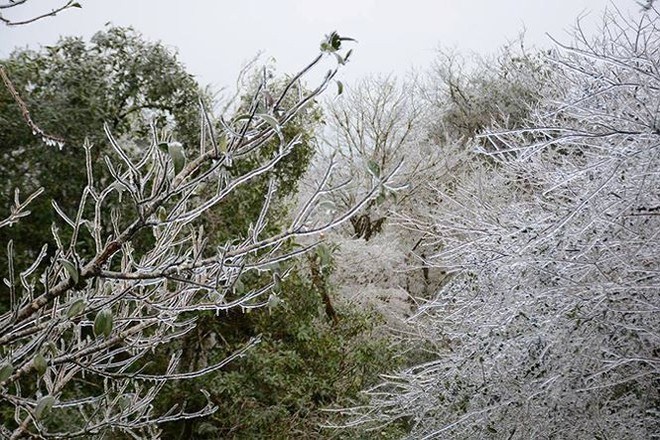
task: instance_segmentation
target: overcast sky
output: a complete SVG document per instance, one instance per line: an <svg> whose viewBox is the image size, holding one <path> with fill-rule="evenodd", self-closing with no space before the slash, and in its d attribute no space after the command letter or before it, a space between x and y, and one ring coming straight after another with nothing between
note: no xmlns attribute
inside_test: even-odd
<svg viewBox="0 0 660 440"><path fill-rule="evenodd" d="M628 13L636 14L640 7L633 0L335 0L322 2L313 0L246 0L230 1L192 0L187 1L157 0L78 0L84 8L68 10L54 18L48 18L27 26L10 28L0 25L0 57L6 57L16 45L35 47L52 44L62 35L81 35L88 38L110 21L113 25L132 26L150 40L160 40L178 51L181 59L202 84L210 84L216 88L233 85L242 64L260 51L276 60L278 72L291 72L303 65L315 55L323 35L333 30L359 40L351 60L342 77L348 81L372 73L390 73L405 75L411 67L424 68L429 65L438 47L489 54L526 29L527 46L541 47L550 45L546 32L563 41L568 40L568 32L580 15L589 31L595 28L605 8L615 6ZM23 18L48 11L65 0L29 0L26 5L5 13L8 18Z"/></svg>

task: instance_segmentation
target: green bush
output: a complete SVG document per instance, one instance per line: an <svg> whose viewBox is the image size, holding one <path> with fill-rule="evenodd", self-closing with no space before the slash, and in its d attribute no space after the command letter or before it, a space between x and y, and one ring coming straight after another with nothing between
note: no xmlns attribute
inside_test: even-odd
<svg viewBox="0 0 660 440"><path fill-rule="evenodd" d="M321 425L339 421L339 414L325 410L354 403L363 388L376 382L379 375L400 366L402 361L390 340L379 327L380 319L374 312L357 310L339 303L335 304L336 320L329 316L322 296L332 294L323 274L321 280L308 272L310 261L298 262L298 267L284 280L277 304L269 307L210 318L223 338L209 360L219 360L235 351L251 336L261 335L261 342L243 357L232 362L220 373L199 381L187 392L174 385L162 405L166 407L178 401L191 399L198 394L197 387L208 390L219 411L205 420L195 420L165 426L165 438L234 438L238 439L335 438L373 438L367 433L355 430L332 430Z"/></svg>

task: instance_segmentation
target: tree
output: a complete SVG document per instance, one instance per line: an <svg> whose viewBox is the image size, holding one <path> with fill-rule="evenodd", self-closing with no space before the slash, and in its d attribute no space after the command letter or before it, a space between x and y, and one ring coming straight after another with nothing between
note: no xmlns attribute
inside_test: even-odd
<svg viewBox="0 0 660 440"><path fill-rule="evenodd" d="M518 51L512 43L504 46L496 57L485 57L475 56L473 62L469 64L458 54L446 51L439 51L426 84L422 87L424 98L435 111L429 135L439 144L461 140L469 142L488 128L495 124L510 129L520 128L524 126L532 108L538 103L548 80L550 72L541 54L533 54L526 52L521 35ZM486 137L481 141L489 141Z"/></svg>
<svg viewBox="0 0 660 440"><path fill-rule="evenodd" d="M52 228L56 246L52 258L46 258L46 246L29 267L14 267L12 239L8 242L9 268L6 282L10 295L10 310L0 316L0 397L13 408L13 420L4 420L2 434L11 438L87 437L113 430L139 437L158 435L159 423L209 414L216 410L212 402L191 413L180 405L158 414L151 404L168 381L191 379L216 371L257 343L258 337L224 360L191 371L182 370L182 351L173 352L166 367L160 370L150 362L150 353L194 331L199 312L258 308L274 302L273 288L289 274L272 268L312 249L315 243L298 248L291 242L299 237L312 236L346 220L377 195L378 185L348 210L326 222L309 222L322 194L328 191L327 178L281 232L268 235L265 220L278 190L273 171L298 145L299 137L286 141L282 129L329 85L343 59L340 50L345 39L333 32L323 41L321 53L286 84L267 113L256 112L268 84L265 79L255 93L246 116L233 119L217 132L207 111L202 106L203 128L199 149L154 134L150 144L138 154L124 147L108 125L103 128L117 160L106 154L103 161L111 178L106 181L97 178L93 165L94 151L89 141L84 143L86 180L77 210L56 210L66 226ZM241 187L268 176L268 184L261 208L247 234L231 237L219 245L211 245L199 219ZM283 105L301 78L325 59L338 61L314 90L297 94L290 104ZM277 148L239 175L231 174L233 163L270 145L271 139L278 139ZM268 275L268 281L247 291L242 288L241 277ZM81 395L79 383L97 379L95 392ZM55 432L51 429L62 416L68 420L66 432ZM89 256L79 248L84 236L94 244ZM25 213L25 204L18 204L10 223ZM382 183L387 184L394 174L396 169L383 173ZM200 187L213 188L211 192L200 191ZM110 209L108 222L103 214Z"/></svg>
<svg viewBox="0 0 660 440"><path fill-rule="evenodd" d="M423 107L416 98L415 86L412 81L404 83L392 77L368 77L347 88L343 95L327 102L326 109L329 136L327 142L331 148L331 153L341 157L341 169L337 179L352 177L352 184L336 194L332 203L339 207L350 205L372 186L373 180L379 180L381 171L402 162L401 179L406 184L412 184L429 167L429 152L420 147L425 143L420 142ZM368 240L381 230L388 215L388 208L401 187L383 187L378 199L373 201L363 211L351 219L354 237Z"/></svg>
<svg viewBox="0 0 660 440"><path fill-rule="evenodd" d="M408 423L413 438L617 438L644 439L653 437L660 429L658 378L660 374L658 260L660 222L657 214L660 201L658 170L660 72L657 63L660 40L657 30L660 14L652 8L635 22L615 13L606 15L601 36L589 40L578 28L574 45L559 45L544 58L553 71L553 83L547 88L530 122L517 129L491 129L484 139L505 147L497 150L477 149L473 170L451 191L437 191L443 202L427 216L409 221L435 237L444 247L428 261L452 272L436 299L420 309L416 321L422 339L436 353L431 360L400 372L369 391L371 405L349 411L358 423L386 424L398 419Z"/></svg>
<svg viewBox="0 0 660 440"><path fill-rule="evenodd" d="M111 27L94 35L89 44L78 38L63 38L55 45L38 52L17 50L2 64L25 109L42 131L55 138L66 149L44 148L40 137L33 134L35 128L28 125L21 115L22 110L8 89L0 88L0 137L3 141L0 151L0 174L8 178L0 184L0 213L5 213L13 198L14 187L19 187L25 194L43 186L45 194L31 205L32 215L10 230L0 230L0 243L13 239L16 244L16 261L22 264L31 262L38 254L43 244L48 242L50 251L55 248L49 225L58 219L50 200L55 199L61 208L70 213L77 208L81 189L87 182L86 170L80 164L85 162L85 139L91 144L92 164L97 179L105 184L111 177L101 159L104 154L114 154L102 130L105 122L115 137L120 138L130 132L136 149L149 144L150 123L161 129L167 129L183 143L193 146L199 142L199 115L196 110L200 96L200 87L171 51L159 43L146 42L140 34L129 28ZM0 269L6 273L7 259L1 258ZM62 172L68 177L62 180Z"/></svg>

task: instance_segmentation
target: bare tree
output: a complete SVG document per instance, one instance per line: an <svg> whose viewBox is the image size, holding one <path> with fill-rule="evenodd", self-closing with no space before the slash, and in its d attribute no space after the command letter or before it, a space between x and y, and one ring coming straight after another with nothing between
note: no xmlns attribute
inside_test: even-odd
<svg viewBox="0 0 660 440"><path fill-rule="evenodd" d="M367 77L347 87L343 95L327 103L328 139L331 153L341 158L340 176L352 177L352 185L335 194L333 202L339 206L349 206L379 179L382 171L403 160L404 164L401 170L399 186L382 188L379 199L373 201L361 212L351 219L354 237L369 239L381 230L389 209L393 204L393 194L398 195L397 206L402 204L401 197L409 196L411 191L399 192L406 185L417 187L415 181L427 170L432 168L433 147L419 140L423 133L421 124L425 108L417 98L414 81L403 82L390 76L386 77Z"/></svg>
<svg viewBox="0 0 660 440"><path fill-rule="evenodd" d="M151 403L167 381L195 378L219 369L258 342L258 338L226 360L194 371L184 371L180 351L174 351L166 368L160 371L150 361L150 353L195 329L195 314L204 311L220 311L236 308L248 309L276 303L273 288L287 273L273 273L272 281L244 293L239 278L247 272L267 272L277 263L291 259L313 248L318 242L295 248L289 244L298 237L315 235L347 220L379 193L377 184L351 206L324 222L311 219L323 195L334 190L327 184L334 165L330 164L323 180L280 234L265 234L266 218L277 191L273 170L297 146L298 137L286 142L281 130L298 112L323 92L344 60L339 48L346 39L333 32L324 40L320 54L289 81L264 112L263 99L270 91L266 76L255 92L247 113L228 121L214 121L202 105L202 142L197 150L155 135L145 151L131 152L106 128L108 138L119 160L103 159L113 178L107 185L94 178L90 144L85 145L87 180L77 212L64 212L54 200L53 206L68 227L61 230L53 225L52 232L58 246L48 261L45 247L30 268L15 268L12 263L13 243L7 245L11 269L4 281L10 292L10 310L0 316L0 398L13 407L16 428L0 427L2 437L67 438L94 436L110 430L120 431L137 438L158 437L158 423L208 414L215 410L211 401L199 411L187 412L184 404L158 414ZM241 186L253 184L258 178L270 181L260 214L254 219L248 234L214 246L198 221ZM307 93L299 82L313 68L329 61L335 63L317 87ZM18 195L11 216L0 224L6 227L28 214L27 205L39 192L21 201ZM238 175L228 172L236 162L257 152L261 152L255 166ZM80 380L95 382L97 392L86 396L75 392ZM58 415L71 420L65 432L53 432L51 420ZM387 184L397 170L395 166L383 175L379 184ZM271 155L261 151L275 139L279 144ZM84 238L93 243L93 250L83 249Z"/></svg>
<svg viewBox="0 0 660 440"><path fill-rule="evenodd" d="M421 340L436 354L429 361L385 378L384 382L368 392L371 404L350 410L353 423L385 424L400 420L411 426L411 438L490 438L513 439L548 438L609 438L648 439L660 433L659 393L660 361L660 259L660 183L658 174L660 153L660 36L658 11L652 8L635 21L616 12L607 14L600 37L590 39L577 27L575 44L560 45L547 56L554 80L529 124L522 128L494 130L484 136L501 146L497 151L480 147L471 170L450 192L438 187L437 196L443 200L428 216L407 219L411 227L425 228L443 247L428 260L451 271L452 275L433 301L420 309L414 321Z"/></svg>

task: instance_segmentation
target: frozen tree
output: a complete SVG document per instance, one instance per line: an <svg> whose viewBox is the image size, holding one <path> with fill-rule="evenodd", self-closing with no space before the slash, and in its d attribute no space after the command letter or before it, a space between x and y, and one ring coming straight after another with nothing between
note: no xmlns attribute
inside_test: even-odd
<svg viewBox="0 0 660 440"><path fill-rule="evenodd" d="M660 182L658 174L660 153L660 14L652 7L634 21L617 12L606 14L600 36L588 39L578 25L574 44L559 44L545 58L552 71L538 108L522 128L491 129L476 146L470 168L452 188L436 187L439 204L426 216L403 219L410 227L424 229L442 248L427 260L451 272L436 298L421 308L411 322L430 355L428 361L387 377L368 393L370 404L346 411L352 416L351 423L404 423L414 439L448 438L547 439L582 438L607 439L649 439L660 433L660 278Z"/></svg>
<svg viewBox="0 0 660 440"><path fill-rule="evenodd" d="M168 381L180 381L216 371L258 342L258 337L228 359L189 371L180 350L171 350L171 358L162 370L149 359L165 345L195 329L196 316L203 311L219 312L235 308L244 309L276 305L278 288L287 271L277 272L274 267L313 248L317 242L295 245L297 237L311 237L350 218L376 195L380 184L388 184L397 167L384 172L380 180L355 203L322 223L311 218L324 196L334 190L328 183L333 164L298 212L280 232L268 233L266 218L278 190L273 170L298 146L299 137L286 141L282 133L287 124L325 89L343 62L340 46L345 39L333 32L323 41L320 54L275 94L266 75L256 89L246 114L215 121L201 104L201 141L198 148L175 142L155 130L150 146L140 149L115 139L110 128L105 129L114 154L103 159L112 178L100 180L94 176L90 143L85 143L87 178L77 211L68 213L53 200L53 206L67 227L51 227L57 249L47 251L46 245L30 267L14 267L14 242L6 243L10 269L3 279L9 293L9 309L0 315L0 400L12 409L13 420L4 420L0 433L6 438L88 438L114 430L137 438L158 437L158 423L208 414L215 410L211 401L199 411L186 412L185 403L160 413L154 409L153 400ZM262 205L247 233L219 244L206 234L201 219L242 187L269 181ZM27 214L30 203L41 191L21 200L18 190L12 212L0 225L7 228ZM335 63L316 87L307 92L299 83L312 68L328 63ZM242 280L252 272L270 280L248 289ZM55 420L67 419L66 432L53 430ZM252 164L248 169L238 168L241 161ZM270 97L269 106L262 105L266 96Z"/></svg>
<svg viewBox="0 0 660 440"><path fill-rule="evenodd" d="M471 141L485 129L496 123L509 129L522 127L531 109L541 97L541 91L549 73L545 62L540 54L530 53L524 46L524 34L519 39L502 47L496 55L487 57L475 55L468 61L458 53L440 49L425 83L421 89L423 97L434 111L430 123L430 137L440 144Z"/></svg>
<svg viewBox="0 0 660 440"><path fill-rule="evenodd" d="M328 157L340 158L337 179L351 179L351 184L334 194L327 204L331 209L349 206L362 196L380 178L382 171L402 163L396 184L382 186L378 196L350 219L350 228L346 228L333 238L340 247L334 279L338 285L341 295L360 304L371 304L387 315L401 316L403 311L410 308L409 291L419 293L423 278L418 266L419 261L413 260L412 251L421 235L390 226L390 219L402 212L406 213L424 211L427 188L423 183L434 179L444 163L443 151L427 140L424 122L428 116L428 107L419 94L417 77L410 77L404 80L389 76L369 76L346 86L343 94L326 102L325 117L327 123L326 138ZM323 165L324 160L316 160L316 166ZM353 239L363 239L352 244Z"/></svg>
<svg viewBox="0 0 660 440"><path fill-rule="evenodd" d="M389 214L389 209L394 205L402 205L400 198L411 191L400 191L431 167L432 147L420 141L424 107L416 92L414 81L400 81L393 77L368 77L348 86L342 95L326 104L326 115L328 130L327 142L331 155L341 158L338 176L352 177L352 184L334 195L333 202L340 207L350 205L359 198L379 179L382 171L402 162L399 185L382 187L379 197L351 219L353 237L368 240L382 230L384 222Z"/></svg>

